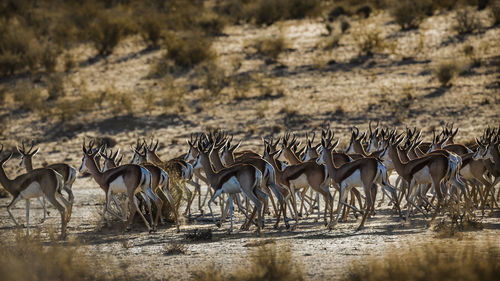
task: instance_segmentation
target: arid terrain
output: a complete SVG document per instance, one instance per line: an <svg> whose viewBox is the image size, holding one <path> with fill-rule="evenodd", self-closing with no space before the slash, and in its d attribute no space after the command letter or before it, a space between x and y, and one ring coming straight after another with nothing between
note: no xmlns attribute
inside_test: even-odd
<svg viewBox="0 0 500 281"><path fill-rule="evenodd" d="M492 6L478 11L474 5L436 9L414 29L402 29L394 19L389 9L373 7L368 18L354 12L363 2L353 8L353 12L328 18L338 1L324 1L323 11L301 19L287 19L268 24L241 21L226 23L222 31L209 39L213 59L182 70L165 58L168 50L162 46L148 47L140 34L125 35L109 55L101 57L90 42L71 44L57 59L55 74L45 75L42 70L29 73L24 70L0 77L0 141L7 151L14 151L21 140L33 141L42 149L33 159L34 167L64 161L77 168L81 165L83 138L88 137L109 137L123 153L125 163L133 157L130 147L139 138L157 138L160 143L159 155L163 160L188 152L186 141L192 133L214 128L226 130L242 143L241 148L263 153L262 137L277 136L291 130L303 137L306 132L317 131L329 124L343 148L347 145L353 125L366 131L369 120L391 128L419 127L429 142L433 131L451 121L459 130L455 142L470 143L488 127L500 124L500 25L493 23ZM132 232L122 233L122 222L114 221L109 228L100 221L105 194L90 177L79 174L73 187L76 198L65 244L78 244L91 259L110 261L109 271L117 268L145 280L190 280L192 272L209 265L227 272L248 262L247 254L260 243L275 243L289 246L296 261L302 265L307 281L343 278L349 266L369 256L435 239L441 239L443 244L458 240L465 245L472 240L497 241L500 236L500 211L496 209L480 219L483 229L471 229L444 239L419 214L404 224L385 202L367 222L365 230L355 231L359 222L353 216L330 231L314 220L318 212L300 220L297 230L273 229L274 218L267 216L263 235L257 235L253 226L247 231L239 230L244 218L242 214L235 215L235 231L228 235L229 221L218 229L212 222L206 205L202 216L194 207L192 217L184 217L180 234L172 224L160 226L158 232L149 234L137 217ZM33 230L48 242L49 231L59 232L59 213L51 206L49 219L41 225L42 210L37 200L32 200L31 214ZM0 240L11 242L17 230L5 209L12 197L0 198ZM457 29L457 15L465 9L474 15L477 26L470 32L461 34ZM60 74L63 96L51 102L50 78ZM23 172L17 153L4 167L10 178ZM277 55L268 54L261 45L268 39L278 40ZM188 239L196 229L212 229L212 238ZM24 202L19 202L13 210L14 216L24 223ZM450 78L443 82L439 75L445 65L453 65ZM184 253L168 254L172 244L180 245ZM218 1L203 1L210 9ZM219 207L215 206L216 217L220 215Z"/></svg>

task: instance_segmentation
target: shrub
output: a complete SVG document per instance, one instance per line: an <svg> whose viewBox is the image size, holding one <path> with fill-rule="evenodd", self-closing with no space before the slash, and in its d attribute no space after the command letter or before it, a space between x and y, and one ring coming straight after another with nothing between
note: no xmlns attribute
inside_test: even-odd
<svg viewBox="0 0 500 281"><path fill-rule="evenodd" d="M41 60L41 64L45 69L45 73L50 73L54 72L57 64L57 58L59 51L56 45L50 43L46 43L43 48L43 49L40 60Z"/></svg>
<svg viewBox="0 0 500 281"><path fill-rule="evenodd" d="M166 58L174 61L176 65L185 68L190 68L202 62L212 60L215 55L211 48L211 42L209 39L202 37L198 35L193 35L183 38L175 35L171 35L166 41L166 45L167 49Z"/></svg>
<svg viewBox="0 0 500 281"><path fill-rule="evenodd" d="M33 32L29 29L23 26L13 25L7 25L0 28L0 74L6 75L7 74L13 74L17 71L25 69L27 66L31 69L35 68L38 61L38 58L34 51L38 50Z"/></svg>
<svg viewBox="0 0 500 281"><path fill-rule="evenodd" d="M56 100L61 97L65 96L64 85L64 75L60 73L56 73L51 75L47 77L46 85L47 85L48 96L48 100Z"/></svg>
<svg viewBox="0 0 500 281"><path fill-rule="evenodd" d="M229 79L225 73L224 69L220 68L215 64L210 64L205 67L205 78L203 83L203 87L210 93L210 97L213 98L219 96L223 89L229 85Z"/></svg>
<svg viewBox="0 0 500 281"><path fill-rule="evenodd" d="M341 23L340 28L341 26L341 32L344 33L350 28L350 25L348 21L343 20Z"/></svg>
<svg viewBox="0 0 500 281"><path fill-rule="evenodd" d="M376 51L381 51L385 48L385 44L383 39L380 34L377 30L363 30L358 32L355 36L356 44L359 50L360 55L372 56Z"/></svg>
<svg viewBox="0 0 500 281"><path fill-rule="evenodd" d="M492 5L491 10L491 16L493 19L493 25L500 25L500 3L499 3L495 5Z"/></svg>
<svg viewBox="0 0 500 281"><path fill-rule="evenodd" d="M89 38L93 43L95 47L99 54L103 56L107 56L111 54L122 38L124 34L124 29L120 21L102 13L90 27Z"/></svg>
<svg viewBox="0 0 500 281"><path fill-rule="evenodd" d="M251 266L238 268L224 276L220 269L211 265L202 270L196 271L192 274L194 280L205 281L211 280L215 281L222 280L245 281L258 280L266 281L267 280L274 280L278 281L283 280L296 281L305 279L301 265L293 260L291 249L286 246L279 247L275 243L265 244L252 251L247 255Z"/></svg>
<svg viewBox="0 0 500 281"><path fill-rule="evenodd" d="M15 91L14 100L19 103L21 108L25 110L32 111L40 110L44 107L42 94L40 88L34 88L26 83L16 86Z"/></svg>
<svg viewBox="0 0 500 281"><path fill-rule="evenodd" d="M304 18L307 16L316 14L319 10L321 4L319 0L257 0L249 10L249 15L247 15L247 19L251 19L255 21L256 24L265 24L270 25L279 20L292 19L299 19Z"/></svg>
<svg viewBox="0 0 500 281"><path fill-rule="evenodd" d="M333 21L337 19L339 16L343 15L347 15L347 13L343 6L337 6L331 10L328 15L328 19L329 21Z"/></svg>
<svg viewBox="0 0 500 281"><path fill-rule="evenodd" d="M223 30L226 24L226 21L221 17L214 13L205 13L200 16L198 20L198 24L205 34L212 36L214 36L219 35L223 33Z"/></svg>
<svg viewBox="0 0 500 281"><path fill-rule="evenodd" d="M255 45L256 48L259 53L264 55L272 59L272 60L276 60L281 53L286 49L286 42L284 38L285 37L280 36L275 38L270 38L258 39Z"/></svg>
<svg viewBox="0 0 500 281"><path fill-rule="evenodd" d="M441 84L441 86L448 86L450 81L457 75L458 71L458 66L455 62L451 61L447 62L442 62L438 64L434 70L434 73L436 77Z"/></svg>
<svg viewBox="0 0 500 281"><path fill-rule="evenodd" d="M147 14L142 20L140 24L140 31L142 38L148 47L155 47L159 46L159 43L162 37L162 26L163 24L160 16L156 14Z"/></svg>
<svg viewBox="0 0 500 281"><path fill-rule="evenodd" d="M401 28L405 30L415 28L417 28L426 15L427 14L432 13L432 1L426 0L417 1L409 0L403 0L399 1L394 1L392 4L392 8L390 12L396 23L401 26Z"/></svg>
<svg viewBox="0 0 500 281"><path fill-rule="evenodd" d="M452 27L459 33L457 34L463 35L472 33L476 31L480 28L480 24L479 20L474 13L473 13L466 9L458 11L457 12L455 18L455 25Z"/></svg>
<svg viewBox="0 0 500 281"><path fill-rule="evenodd" d="M397 280L407 280L412 281L427 280L431 281L436 280L461 280L465 281L482 280L486 281L493 280L497 280L500 273L500 250L497 244L481 241L461 241L453 240L451 241L434 241L426 242L422 245L406 244L401 246L401 248L394 248L389 250L382 256L374 256L368 260L356 261L351 266L347 275L343 280L349 280L353 281L358 280L375 281L382 280L386 281Z"/></svg>
<svg viewBox="0 0 500 281"><path fill-rule="evenodd" d="M368 5L364 5L356 10L356 14L361 15L365 18L369 18L369 17L372 12L372 8Z"/></svg>

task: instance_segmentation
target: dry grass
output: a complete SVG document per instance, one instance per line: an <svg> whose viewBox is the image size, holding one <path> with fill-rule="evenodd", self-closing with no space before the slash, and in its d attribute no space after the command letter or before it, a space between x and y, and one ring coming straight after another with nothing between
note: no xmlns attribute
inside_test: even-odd
<svg viewBox="0 0 500 281"><path fill-rule="evenodd" d="M455 18L455 23L453 27L456 32L461 35L470 34L475 32L479 29L481 28L481 24L478 18L475 14L474 12L468 10L468 9L465 9L457 11Z"/></svg>
<svg viewBox="0 0 500 281"><path fill-rule="evenodd" d="M497 4L492 5L490 14L493 20L493 26L500 25L500 3L495 3Z"/></svg>
<svg viewBox="0 0 500 281"><path fill-rule="evenodd" d="M485 280L497 280L500 273L500 248L494 242L488 241L430 241L420 245L413 243L402 245L402 248L394 248L389 250L382 256L377 255L367 260L365 258L361 261L355 262L349 270L347 277L343 280L362 280L371 281L382 280L386 281L395 280L407 280L411 281L424 280Z"/></svg>
<svg viewBox="0 0 500 281"><path fill-rule="evenodd" d="M405 30L414 28L418 28L419 25L425 17L427 15L432 11L432 1L426 0L417 1L407 0L403 0L401 1L392 1L392 7L390 10L392 16L397 24L401 26L401 28Z"/></svg>
<svg viewBox="0 0 500 281"><path fill-rule="evenodd" d="M278 246L273 243L267 243L260 246L255 250L250 251L247 258L250 262L250 266L241 267L236 269L232 272L224 273L219 269L211 264L204 269L194 272L192 280L200 280L198 281L209 280L213 281L222 280L244 281L259 280L283 280L292 281L305 279L302 267L298 262L294 261L291 250L289 246Z"/></svg>
<svg viewBox="0 0 500 281"><path fill-rule="evenodd" d="M363 30L358 30L358 32L354 34L354 39L355 37L357 47L360 55L365 56L372 56L374 53L383 51L386 47L384 40L381 36L379 31L375 29L361 29Z"/></svg>
<svg viewBox="0 0 500 281"><path fill-rule="evenodd" d="M170 33L166 40L166 45L167 51L166 58L175 62L176 65L182 68L190 68L206 61L209 61L215 58L215 54L211 47L211 40L199 34L192 34L186 37L181 37L172 33Z"/></svg>
<svg viewBox="0 0 500 281"><path fill-rule="evenodd" d="M281 53L285 50L287 46L287 42L283 36L277 36L279 37L271 38L261 38L257 39L254 45L259 53L269 58L273 61L276 61Z"/></svg>
<svg viewBox="0 0 500 281"><path fill-rule="evenodd" d="M173 255L187 254L187 250L184 244L173 242L173 243L165 245L164 248L164 252L163 254L168 256Z"/></svg>
<svg viewBox="0 0 500 281"><path fill-rule="evenodd" d="M47 247L37 238L27 238L18 234L13 242L1 241L0 246L1 255L0 260L2 265L0 268L0 275L4 281L14 280L18 281L39 280L114 280L118 278L124 279L119 270L111 270L102 266L107 264L100 259L98 264L85 254L83 250L77 246L63 246L54 241L50 242Z"/></svg>

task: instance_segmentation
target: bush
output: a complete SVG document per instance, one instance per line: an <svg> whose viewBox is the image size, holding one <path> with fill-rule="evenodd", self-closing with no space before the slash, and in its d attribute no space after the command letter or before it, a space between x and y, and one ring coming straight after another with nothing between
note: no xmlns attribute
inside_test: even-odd
<svg viewBox="0 0 500 281"><path fill-rule="evenodd" d="M262 245L249 253L248 258L251 266L238 268L224 276L220 269L211 265L202 270L197 271L192 274L194 280L202 281L207 280L213 281L224 280L243 281L260 280L264 281L269 280L278 281L283 280L292 281L305 280L301 265L294 261L289 247L283 246L280 248L274 243Z"/></svg>
<svg viewBox="0 0 500 281"><path fill-rule="evenodd" d="M32 111L41 110L44 106L42 94L40 88L34 88L26 83L20 84L22 85L17 85L14 92L14 100L20 104L21 109Z"/></svg>
<svg viewBox="0 0 500 281"><path fill-rule="evenodd" d="M159 43L162 37L162 22L160 16L155 14L151 15L147 14L142 20L140 24L140 30L141 36L144 41L148 47L155 47L159 46Z"/></svg>
<svg viewBox="0 0 500 281"><path fill-rule="evenodd" d="M441 84L441 86L448 86L451 80L457 75L458 71L458 66L455 62L451 61L449 62L442 62L437 65L434 71L434 73L436 77Z"/></svg>
<svg viewBox="0 0 500 281"><path fill-rule="evenodd" d="M246 10L248 11L246 17L247 21L253 20L257 24L265 24L270 25L279 20L294 19L298 19L317 14L319 11L321 2L318 0L259 0L248 5L252 5Z"/></svg>
<svg viewBox="0 0 500 281"><path fill-rule="evenodd" d="M55 44L47 43L46 43L43 48L43 49L40 60L41 60L41 64L45 69L45 73L50 73L54 72L57 64L57 59L59 51L57 46Z"/></svg>
<svg viewBox="0 0 500 281"><path fill-rule="evenodd" d="M363 30L354 35L358 49L361 56L362 55L371 56L377 51L382 51L385 47L384 41L380 34L377 30Z"/></svg>
<svg viewBox="0 0 500 281"><path fill-rule="evenodd" d="M272 59L273 60L277 60L278 56L286 49L286 42L284 38L285 37L280 36L276 38L272 38L258 39L256 43L255 42L255 46L258 52L259 53L268 57Z"/></svg>
<svg viewBox="0 0 500 281"><path fill-rule="evenodd" d="M215 56L215 55L211 48L211 41L207 38L202 37L198 35L192 35L188 37L184 38L179 37L175 35L171 35L166 41L166 45L167 49L166 58L174 61L176 65L185 68L190 68L202 62L212 60Z"/></svg>
<svg viewBox="0 0 500 281"><path fill-rule="evenodd" d="M106 15L102 14L96 20L90 27L89 39L92 41L95 47L99 54L103 56L107 56L111 54L122 38L124 34L124 28L119 20L115 19L111 16Z"/></svg>
<svg viewBox="0 0 500 281"><path fill-rule="evenodd" d="M329 21L333 21L337 19L339 16L343 15L347 15L347 13L345 9L341 6L337 6L331 10L328 15L328 19Z"/></svg>
<svg viewBox="0 0 500 281"><path fill-rule="evenodd" d="M382 256L375 256L370 259L366 260L355 261L349 270L347 277L343 279L353 281L358 280L375 281L382 280L386 281L397 280L419 281L427 280L431 281L436 280L457 280L470 281L481 280L486 281L493 280L497 280L500 273L500 249L497 244L489 242L480 241L454 241L433 241L427 242L422 245L405 244L400 247L389 250Z"/></svg>
<svg viewBox="0 0 500 281"><path fill-rule="evenodd" d="M65 96L64 85L64 75L60 73L49 75L46 82L48 94L48 100L56 100L61 97Z"/></svg>
<svg viewBox="0 0 500 281"><path fill-rule="evenodd" d="M476 31L481 27L480 24L479 20L474 13L473 13L466 9L458 11L457 12L455 17L455 21L454 30L458 32L458 34L463 35L472 33Z"/></svg>
<svg viewBox="0 0 500 281"><path fill-rule="evenodd" d="M38 62L38 55L35 53L38 49L34 34L31 30L23 26L13 25L7 25L0 28L0 74L4 75L13 74L17 71L23 70L27 67L34 69Z"/></svg>
<svg viewBox="0 0 500 281"><path fill-rule="evenodd" d="M491 9L491 15L493 19L493 25L500 25L500 3L497 4L492 6Z"/></svg>
<svg viewBox="0 0 500 281"><path fill-rule="evenodd" d="M401 28L405 30L414 28L418 28L419 25L426 15L432 14L432 1L426 0L415 1L411 0L402 0L398 1L394 1L392 4L392 8L390 12L396 23L401 26Z"/></svg>
<svg viewBox="0 0 500 281"><path fill-rule="evenodd" d="M348 21L343 20L341 23L340 28L341 26L341 32L344 33L350 28L350 25Z"/></svg>
<svg viewBox="0 0 500 281"><path fill-rule="evenodd" d="M221 35L226 24L225 20L214 13L204 13L204 14L200 16L198 20L198 24L205 34L212 36L214 36Z"/></svg>

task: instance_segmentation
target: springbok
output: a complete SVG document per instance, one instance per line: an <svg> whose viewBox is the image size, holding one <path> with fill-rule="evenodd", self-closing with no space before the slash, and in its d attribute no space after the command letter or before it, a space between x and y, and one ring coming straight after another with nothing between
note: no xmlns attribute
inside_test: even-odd
<svg viewBox="0 0 500 281"><path fill-rule="evenodd" d="M69 220L69 214L68 210L70 204L61 193L63 186L63 177L53 169L39 168L18 176L14 180L9 179L4 170L4 165L11 157L13 153L9 153L6 157L1 158L0 163L0 182L3 186L13 197L13 199L7 208L9 215L16 225L19 226L19 224L11 212L11 208L15 206L20 200L24 199L26 203L26 221L27 235L29 235L29 221L30 199L45 196L50 203L61 213L61 239L66 238L66 227ZM3 152L3 145L1 145L0 154ZM63 205L58 201L58 200L62 201Z"/></svg>
<svg viewBox="0 0 500 281"><path fill-rule="evenodd" d="M63 176L64 184L63 188L68 195L70 205L68 218L72 217L71 216L72 208L74 201L74 196L72 190L72 186L76 178L76 169L70 165L63 163L57 163L46 166L45 168L53 169L54 170ZM20 166L24 166L27 172L28 172L33 170L32 157L38 153L40 148L36 148L34 151L34 143L27 151L23 141L21 147L17 146L17 151L22 155ZM45 220L47 211L45 205L45 197L42 197L43 201L42 203L44 212L43 216L43 220Z"/></svg>
<svg viewBox="0 0 500 281"><path fill-rule="evenodd" d="M137 198L134 196L139 192L147 190L151 185L151 176L148 170L138 165L132 164L127 164L102 172L98 167L95 160L96 155L99 154L100 149L93 149L93 142L91 141L88 148L85 147L85 139L82 147L83 155L82 162L79 171L80 173L89 172L100 187L105 191L106 199L103 215L104 220L106 212L125 222L125 218L115 213L110 207L110 201L114 193L126 193L128 198L129 208L130 213L126 221L125 230L129 230L130 225L136 212L138 212L147 228L151 232L153 231L143 214L139 209Z"/></svg>
<svg viewBox="0 0 500 281"><path fill-rule="evenodd" d="M262 220L262 203L260 200L265 200L267 195L260 189L262 178L262 174L258 169L251 165L243 164L239 164L216 171L213 167L211 162L209 156L213 151L215 143L208 142L203 144L198 141L198 147L199 153L194 162L194 168L203 167L204 170L211 187L215 190L215 193L208 202L208 206L214 223L219 227L222 224L216 222L211 206L212 202L223 193L231 194L243 193L255 206L253 213L248 219L250 223L255 216L257 211L258 219L257 225L259 234L261 230ZM232 217L232 196L229 196L229 203L231 226L230 231L232 231L233 218Z"/></svg>

